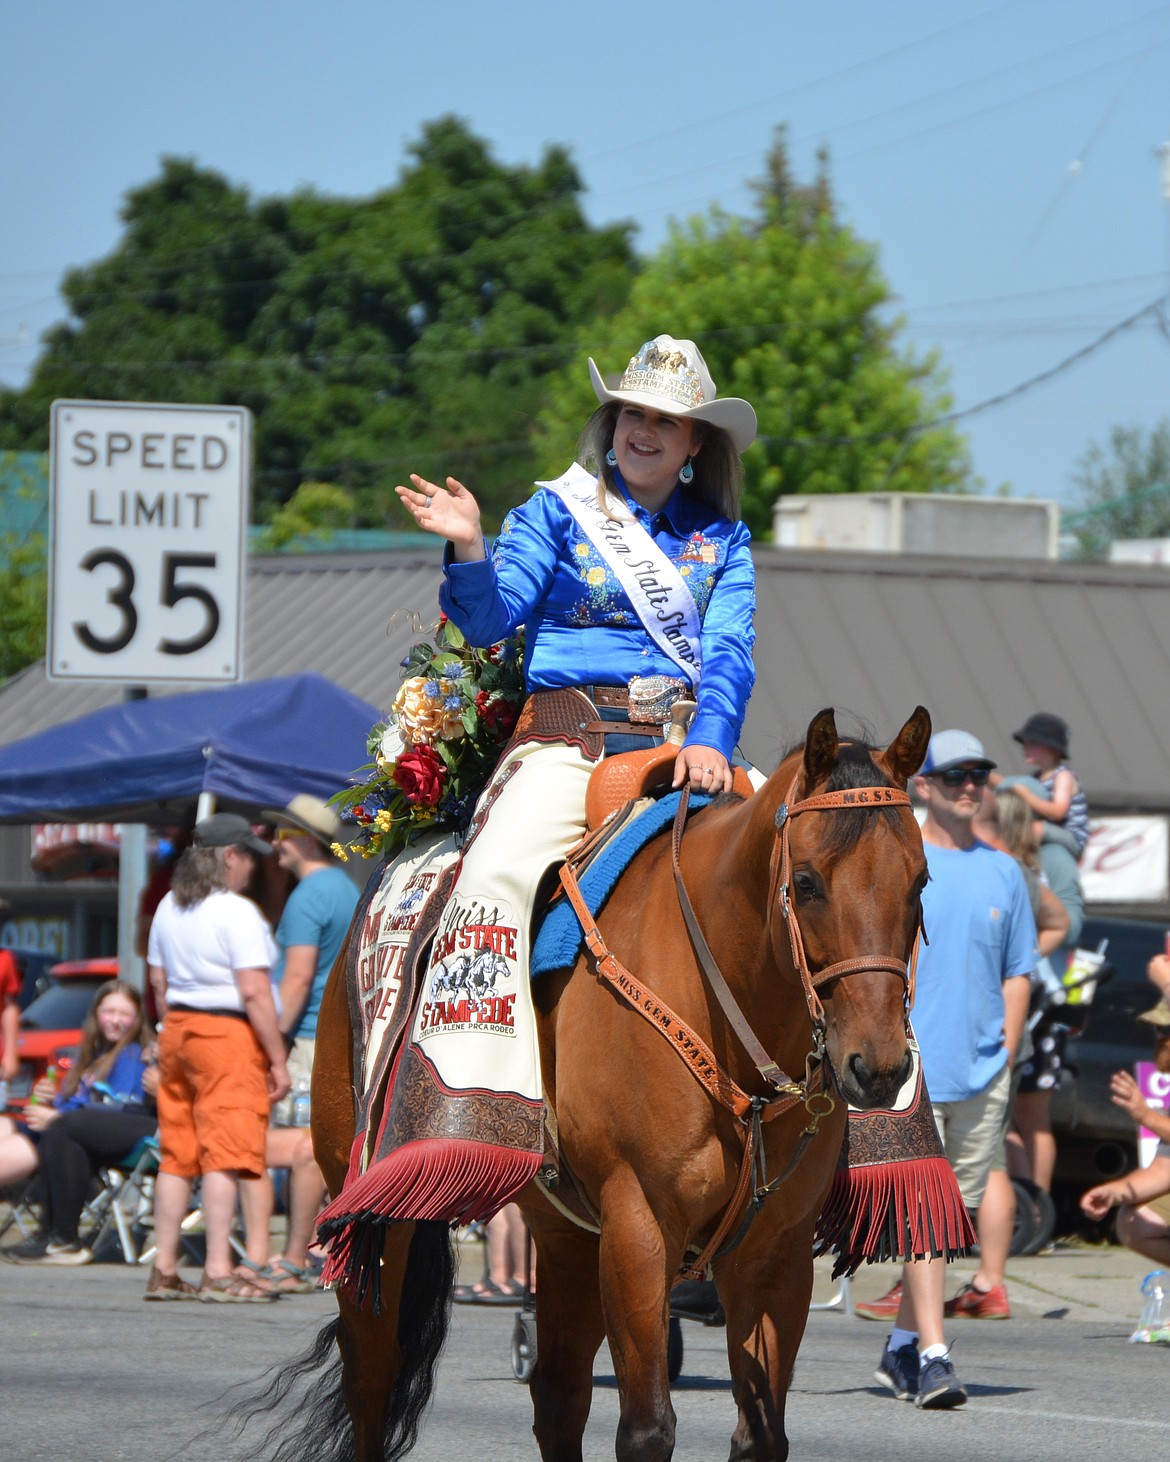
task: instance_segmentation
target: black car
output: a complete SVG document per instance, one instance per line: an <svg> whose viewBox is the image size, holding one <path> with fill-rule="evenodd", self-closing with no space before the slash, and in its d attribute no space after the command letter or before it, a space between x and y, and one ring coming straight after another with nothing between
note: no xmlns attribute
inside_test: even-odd
<svg viewBox="0 0 1170 1462"><path fill-rule="evenodd" d="M1166 925L1142 920L1087 917L1078 944L1095 950L1106 939L1107 965L1090 1006L1064 1006L1072 1032L1067 1040L1066 1065L1052 1103L1052 1125L1057 1138L1056 1182L1083 1188L1120 1175L1137 1164L1137 1131L1131 1119L1111 1101L1108 1084L1113 1073L1152 1058L1155 1029L1136 1017L1156 1004L1159 994L1145 974L1149 958L1165 950Z"/></svg>

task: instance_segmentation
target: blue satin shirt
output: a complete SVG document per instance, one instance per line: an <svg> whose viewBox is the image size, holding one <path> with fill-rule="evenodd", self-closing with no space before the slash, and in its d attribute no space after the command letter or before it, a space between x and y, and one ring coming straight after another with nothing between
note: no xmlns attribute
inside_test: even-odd
<svg viewBox="0 0 1170 1462"><path fill-rule="evenodd" d="M486 647L525 625L525 678L529 691L588 684L623 685L633 676L661 674L683 678L680 668L652 641L612 571L556 493L544 488L507 515L490 558L469 564L455 562L448 544L439 605L473 644ZM677 567L694 597L701 619L702 672L695 714L686 743L712 746L729 759L738 739L753 684L755 585L749 530L676 490L662 509L652 515L632 501L615 471L616 482L636 520Z"/></svg>

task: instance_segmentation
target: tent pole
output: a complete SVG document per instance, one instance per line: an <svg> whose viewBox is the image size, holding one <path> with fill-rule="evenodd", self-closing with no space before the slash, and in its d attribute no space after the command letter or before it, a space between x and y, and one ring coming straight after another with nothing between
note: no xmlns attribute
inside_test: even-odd
<svg viewBox="0 0 1170 1462"><path fill-rule="evenodd" d="M209 817L216 811L216 799L215 794L204 791L199 794L195 819L196 823L200 822Z"/></svg>
<svg viewBox="0 0 1170 1462"><path fill-rule="evenodd" d="M135 948L138 914L142 893L147 880L146 827L145 823L122 823L120 827L118 894L118 961L120 978L141 992L145 984L145 963ZM143 687L130 686L125 688L124 701L147 699L147 690Z"/></svg>

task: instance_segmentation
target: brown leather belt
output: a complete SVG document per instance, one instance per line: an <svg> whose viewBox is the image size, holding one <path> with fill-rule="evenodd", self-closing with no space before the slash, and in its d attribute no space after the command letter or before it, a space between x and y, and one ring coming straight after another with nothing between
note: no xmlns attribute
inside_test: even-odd
<svg viewBox="0 0 1170 1462"><path fill-rule="evenodd" d="M584 685L579 687L585 695L589 697L597 707L612 708L627 710L629 703L629 693L628 686Z"/></svg>

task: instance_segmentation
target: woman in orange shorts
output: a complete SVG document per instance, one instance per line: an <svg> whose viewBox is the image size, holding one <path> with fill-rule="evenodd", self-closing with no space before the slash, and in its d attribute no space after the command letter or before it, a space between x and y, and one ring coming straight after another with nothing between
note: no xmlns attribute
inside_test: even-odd
<svg viewBox="0 0 1170 1462"><path fill-rule="evenodd" d="M288 1093L290 1082L269 977L276 952L270 930L256 906L242 896L258 856L273 851L238 814L218 813L196 824L192 847L184 853L152 923L148 950L149 973L161 1018L159 1091L160 1169L155 1192L156 1259L145 1296L146 1300L198 1299L220 1302L267 1302L278 1297L276 1291L234 1274L230 1243L240 1178L262 1174L270 1105ZM205 1269L199 1286L188 1285L177 1274L182 1220L188 1211L192 1182L201 1175L206 1239Z"/></svg>

